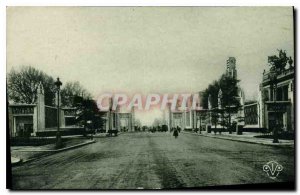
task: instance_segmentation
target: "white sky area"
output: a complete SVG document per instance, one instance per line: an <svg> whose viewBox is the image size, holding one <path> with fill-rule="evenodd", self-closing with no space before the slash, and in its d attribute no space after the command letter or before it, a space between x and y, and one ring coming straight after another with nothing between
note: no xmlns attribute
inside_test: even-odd
<svg viewBox="0 0 300 195"><path fill-rule="evenodd" d="M159 109L155 108L157 109L153 109L148 111L136 111L135 114L136 119L138 119L141 123L143 125L152 125L154 121L156 118L161 119L162 119L163 115L163 112Z"/></svg>
<svg viewBox="0 0 300 195"><path fill-rule="evenodd" d="M67 81L78 81L96 97L104 92L143 93L179 93L183 92L194 93L205 89L213 80L218 79L225 70L227 60L230 55L237 59L237 73L248 100L257 97L258 86L262 78L263 69L268 69L267 56L278 54L276 49L282 49L287 51L288 56L294 56L293 23L293 12L292 7L197 7L7 7L7 72L13 67L17 69L22 65L30 65L45 72L54 77L60 77L63 83ZM153 110L154 114L148 113L145 122L156 114Z"/></svg>

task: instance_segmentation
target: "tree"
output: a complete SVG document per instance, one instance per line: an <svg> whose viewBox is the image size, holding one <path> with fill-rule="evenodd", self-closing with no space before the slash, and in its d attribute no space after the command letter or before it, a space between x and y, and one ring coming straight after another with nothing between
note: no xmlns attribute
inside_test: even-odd
<svg viewBox="0 0 300 195"><path fill-rule="evenodd" d="M210 94L211 96L212 104L212 108L214 108L218 106L218 93L220 88L219 83L219 82L215 80L214 82L209 85L207 89L206 89L202 95L201 102L201 104L204 109L208 109L208 98Z"/></svg>
<svg viewBox="0 0 300 195"><path fill-rule="evenodd" d="M86 92L88 91L82 87L78 81L76 82L66 82L61 91L61 101L62 105L68 107L72 107L76 106L75 103L75 98L82 97L86 99L91 99L91 97L90 93Z"/></svg>
<svg viewBox="0 0 300 195"><path fill-rule="evenodd" d="M94 100L82 98L81 96L75 96L74 99L74 105L76 106L77 110L77 112L76 123L81 126L84 126L85 129L84 134L86 134L87 127L89 127L89 129L93 130L102 128L105 121L102 117L97 106L97 104ZM91 123L89 124L86 122L90 121Z"/></svg>
<svg viewBox="0 0 300 195"><path fill-rule="evenodd" d="M212 110L210 114L211 116L211 123L215 126L214 131L216 135L216 130L219 120L219 114L218 110L214 109L216 110Z"/></svg>
<svg viewBox="0 0 300 195"><path fill-rule="evenodd" d="M229 76L223 75L221 76L219 83L220 83L220 87L222 91L222 98L221 100L222 108L224 108L224 118L228 120L226 121L224 121L224 125L229 129L229 133L231 133L232 129L231 128L232 123L231 122L231 117L232 113L236 113L239 111L241 104L240 106L240 101L238 84L239 80L236 79Z"/></svg>
<svg viewBox="0 0 300 195"><path fill-rule="evenodd" d="M278 74L279 73L286 69L285 68L288 62L290 65L290 69L292 66L293 61L291 57L287 57L286 51L284 51L281 49L277 51L279 52L279 54L278 56L274 55L272 56L268 56L268 62L271 67L271 69L275 70Z"/></svg>
<svg viewBox="0 0 300 195"><path fill-rule="evenodd" d="M229 127L229 132L231 132L231 117L232 113L237 113L240 108L240 103L238 95L239 91L238 84L239 80L236 79L226 75L227 74L223 74L219 79L218 81L215 81L211 84L208 87L203 93L202 102L203 107L206 109L208 108L208 100L209 94L211 97L211 107L216 110L214 110L212 117L212 123L216 125L217 124L219 119L219 115L222 115L221 120L221 124L227 127ZM221 88L222 92L221 104L224 111L217 109L218 105L218 93Z"/></svg>
<svg viewBox="0 0 300 195"><path fill-rule="evenodd" d="M45 105L54 105L55 91L54 79L50 76L41 71L38 70L30 66L22 66L19 72L13 69L8 73L7 83L8 91L8 96L9 100L18 103L34 104L37 100L37 90L40 83L43 85L45 98Z"/></svg>

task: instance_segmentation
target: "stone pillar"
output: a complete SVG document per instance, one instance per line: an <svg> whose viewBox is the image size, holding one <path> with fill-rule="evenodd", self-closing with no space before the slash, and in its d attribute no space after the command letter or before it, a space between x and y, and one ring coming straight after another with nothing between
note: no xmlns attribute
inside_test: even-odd
<svg viewBox="0 0 300 195"><path fill-rule="evenodd" d="M168 110L168 124L169 128L168 126L169 131L171 131L172 125L172 120L173 122L172 117L171 106L170 108L169 103L167 108Z"/></svg>
<svg viewBox="0 0 300 195"><path fill-rule="evenodd" d="M108 130L112 130L113 128L113 114L110 110L108 113Z"/></svg>
<svg viewBox="0 0 300 195"><path fill-rule="evenodd" d="M208 99L208 108L209 110L212 109L212 101L211 94L209 94Z"/></svg>
<svg viewBox="0 0 300 195"><path fill-rule="evenodd" d="M179 126L183 132L184 128L185 130L185 124L186 120L184 116L183 118L183 112L181 115L181 124Z"/></svg>
<svg viewBox="0 0 300 195"><path fill-rule="evenodd" d="M171 127L174 128L175 126L175 124L174 113L171 113Z"/></svg>
<svg viewBox="0 0 300 195"><path fill-rule="evenodd" d="M107 134L108 131L110 126L110 113L109 110L106 114L106 121L105 124L106 122L105 126L105 130Z"/></svg>
<svg viewBox="0 0 300 195"><path fill-rule="evenodd" d="M186 113L187 115L186 111L184 111L181 116L183 117L181 117L182 121L181 126L182 129L186 127Z"/></svg>
<svg viewBox="0 0 300 195"><path fill-rule="evenodd" d="M117 113L116 116L116 126L117 124L116 128L119 132L121 130L120 125L120 113Z"/></svg>
<svg viewBox="0 0 300 195"><path fill-rule="evenodd" d="M209 125L212 125L211 122L212 121L211 118L212 102L211 94L210 93L208 99L208 103L209 117Z"/></svg>
<svg viewBox="0 0 300 195"><path fill-rule="evenodd" d="M115 115L114 117L115 113L111 112L110 115L111 118L110 123L110 130L114 130L112 129L116 128L115 125L116 124L115 121L117 118Z"/></svg>
<svg viewBox="0 0 300 195"><path fill-rule="evenodd" d="M131 113L129 113L129 115L128 113L126 117L127 119L128 131L131 132L132 131L132 127L131 124L132 126L131 121Z"/></svg>
<svg viewBox="0 0 300 195"><path fill-rule="evenodd" d="M42 84L43 83L40 83L37 90L37 119L37 126L36 131L44 131L45 129L45 105L44 90Z"/></svg>
<svg viewBox="0 0 300 195"><path fill-rule="evenodd" d="M244 103L245 99L244 94L241 88L240 89L239 95L240 97L240 105L241 107L239 111L238 109L238 116L239 120L242 120L237 122L239 123L236 124L240 125L244 125L243 126L245 125L244 120L245 115L244 114Z"/></svg>
<svg viewBox="0 0 300 195"><path fill-rule="evenodd" d="M197 111L195 110L193 110L193 129L196 129L197 127Z"/></svg>
<svg viewBox="0 0 300 195"><path fill-rule="evenodd" d="M35 136L38 129L38 119L37 121L38 116L38 112L37 109L38 111L38 106L36 106L34 107L33 120L33 132L34 136Z"/></svg>
<svg viewBox="0 0 300 195"><path fill-rule="evenodd" d="M132 120L133 116L132 118L132 113L130 113L129 116L129 122L131 131L134 131L134 129Z"/></svg>
<svg viewBox="0 0 300 195"><path fill-rule="evenodd" d="M134 106L131 111L131 122L132 130L135 131L135 119Z"/></svg>

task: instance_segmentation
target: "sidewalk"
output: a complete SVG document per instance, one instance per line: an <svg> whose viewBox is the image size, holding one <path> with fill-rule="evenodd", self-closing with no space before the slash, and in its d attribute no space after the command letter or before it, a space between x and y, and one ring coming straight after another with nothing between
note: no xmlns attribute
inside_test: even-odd
<svg viewBox="0 0 300 195"><path fill-rule="evenodd" d="M60 137L64 138L82 138L85 136L81 135L64 135ZM42 137L45 138L56 138L56 136L44 136L46 137Z"/></svg>
<svg viewBox="0 0 300 195"><path fill-rule="evenodd" d="M272 139L264 138L259 138L253 137L257 135L262 135L258 133L245 132L241 135L237 135L234 131L231 135L227 132L222 132L222 134L217 133L216 135L212 132L213 133L208 133L205 131L201 134L193 132L188 132L184 131L181 133L194 134L200 136L210 137L212 138L229 140L234 141L244 142L249 143L266 145L273 146L285 146L294 147L294 140L279 140L279 143L272 143L273 140Z"/></svg>
<svg viewBox="0 0 300 195"><path fill-rule="evenodd" d="M109 133L96 133L96 134L92 136L95 138L100 138L109 137L108 134ZM117 136L118 134L118 136L122 134L124 132L118 132ZM114 137L114 136L115 135L111 136Z"/></svg>
<svg viewBox="0 0 300 195"><path fill-rule="evenodd" d="M107 137L107 133L96 133L96 134L92 136L95 138L102 138Z"/></svg>
<svg viewBox="0 0 300 195"><path fill-rule="evenodd" d="M64 148L58 149L54 149L54 144L50 144L41 146L12 146L11 149L11 155L12 163L13 165L18 164L21 162L26 162L34 160L44 156L50 155L55 153L60 152L67 150L72 149L83 146L88 144L95 143L95 140L87 140L89 139L84 140L80 140L80 142L78 138L78 142L77 139L74 143L74 139L72 143L64 143L66 144Z"/></svg>

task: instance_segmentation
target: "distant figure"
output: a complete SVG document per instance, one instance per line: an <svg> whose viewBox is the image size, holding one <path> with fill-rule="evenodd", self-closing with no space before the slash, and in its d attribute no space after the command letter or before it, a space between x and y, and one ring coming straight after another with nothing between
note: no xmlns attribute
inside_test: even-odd
<svg viewBox="0 0 300 195"><path fill-rule="evenodd" d="M178 125L177 128L176 128L179 133L180 133L181 129Z"/></svg>
<svg viewBox="0 0 300 195"><path fill-rule="evenodd" d="M178 136L178 130L176 128L173 133L173 135L175 138L175 140Z"/></svg>

